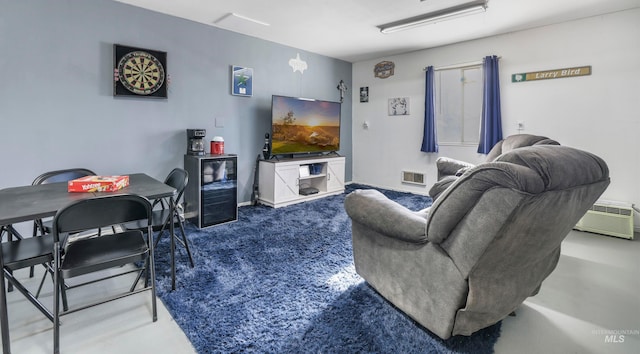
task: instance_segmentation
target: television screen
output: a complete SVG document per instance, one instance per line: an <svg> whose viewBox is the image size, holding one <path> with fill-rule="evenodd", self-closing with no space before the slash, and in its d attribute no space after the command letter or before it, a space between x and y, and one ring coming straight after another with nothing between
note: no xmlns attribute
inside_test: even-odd
<svg viewBox="0 0 640 354"><path fill-rule="evenodd" d="M274 95L272 99L272 120L271 143L271 154L276 155L313 153L324 152L334 152L339 150L340 134L341 103L337 102L325 101L311 99L280 96Z"/></svg>

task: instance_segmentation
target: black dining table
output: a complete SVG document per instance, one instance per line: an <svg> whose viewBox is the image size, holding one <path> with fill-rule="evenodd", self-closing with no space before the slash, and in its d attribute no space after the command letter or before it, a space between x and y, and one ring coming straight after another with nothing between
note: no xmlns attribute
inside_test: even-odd
<svg viewBox="0 0 640 354"><path fill-rule="evenodd" d="M129 185L115 192L67 192L67 182L23 186L0 189L0 226L4 226L9 233L17 233L12 224L54 216L58 210L75 201L103 195L132 194L143 196L151 200L159 198L174 198L176 194L176 189L143 173L129 174ZM10 353L9 333L7 313L6 297L4 286L4 270L2 270L0 296L0 322L2 333L4 353ZM172 290L175 290L175 253L174 224L170 222ZM171 199L170 206L174 204ZM173 215L172 209L169 215Z"/></svg>

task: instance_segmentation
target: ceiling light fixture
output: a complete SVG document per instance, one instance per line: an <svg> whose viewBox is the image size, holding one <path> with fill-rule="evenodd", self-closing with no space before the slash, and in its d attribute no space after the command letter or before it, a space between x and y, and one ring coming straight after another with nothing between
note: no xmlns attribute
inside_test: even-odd
<svg viewBox="0 0 640 354"><path fill-rule="evenodd" d="M471 2L421 15L393 22L378 26L382 34L387 34L409 29L425 25L453 19L478 13L483 12L487 9L488 0L477 0Z"/></svg>
<svg viewBox="0 0 640 354"><path fill-rule="evenodd" d="M235 18L247 21L264 26L270 26L270 24L265 22L254 19L240 14L234 13L228 13L223 16L214 22L214 24L219 24L225 20L231 18Z"/></svg>

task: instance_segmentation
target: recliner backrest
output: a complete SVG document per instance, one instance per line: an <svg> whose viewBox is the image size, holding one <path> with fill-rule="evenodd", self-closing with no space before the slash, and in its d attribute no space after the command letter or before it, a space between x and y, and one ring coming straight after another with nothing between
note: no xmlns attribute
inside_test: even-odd
<svg viewBox="0 0 640 354"><path fill-rule="evenodd" d="M470 271L495 237L516 237L508 232L534 237L542 233L559 234L563 238L578 220L603 192L609 182L608 169L603 160L590 153L567 147L547 145L520 148L504 154L494 162L484 163L469 170L446 190L431 207L427 224L427 237L429 241L442 244L443 248L451 247L450 254L455 261L456 253L460 253L459 266L463 273ZM471 250L473 244L479 249ZM557 247L558 242L549 247Z"/></svg>
<svg viewBox="0 0 640 354"><path fill-rule="evenodd" d="M540 136L528 134L515 134L517 135L512 135L498 142L488 153L485 161L490 162L495 160L499 156L514 149L523 147L541 145L561 145L556 141L548 138L544 136Z"/></svg>

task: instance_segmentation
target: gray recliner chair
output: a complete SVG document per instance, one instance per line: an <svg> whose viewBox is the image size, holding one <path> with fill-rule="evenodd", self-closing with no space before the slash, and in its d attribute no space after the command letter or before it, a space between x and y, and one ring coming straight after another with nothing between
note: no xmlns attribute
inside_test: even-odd
<svg viewBox="0 0 640 354"><path fill-rule="evenodd" d="M435 200L447 187L467 170L475 166L470 163L445 157L439 157L436 161L438 176L438 181L430 188L429 195ZM528 146L543 145L561 145L557 141L541 136L526 134L516 134L508 137L500 141L491 149L487 155L485 162L489 162L493 161L499 156L514 149Z"/></svg>
<svg viewBox="0 0 640 354"><path fill-rule="evenodd" d="M388 199L376 190L356 190L345 198L345 208L352 221L353 252L356 271L381 295L420 324L443 339L456 335L468 335L500 321L513 311L528 297L537 294L542 282L554 269L559 259L561 242L577 222L604 191L609 183L608 167L602 159L590 153L565 146L546 145L520 148L503 154L493 162L484 163L470 169L454 182L428 209L412 211Z"/></svg>

